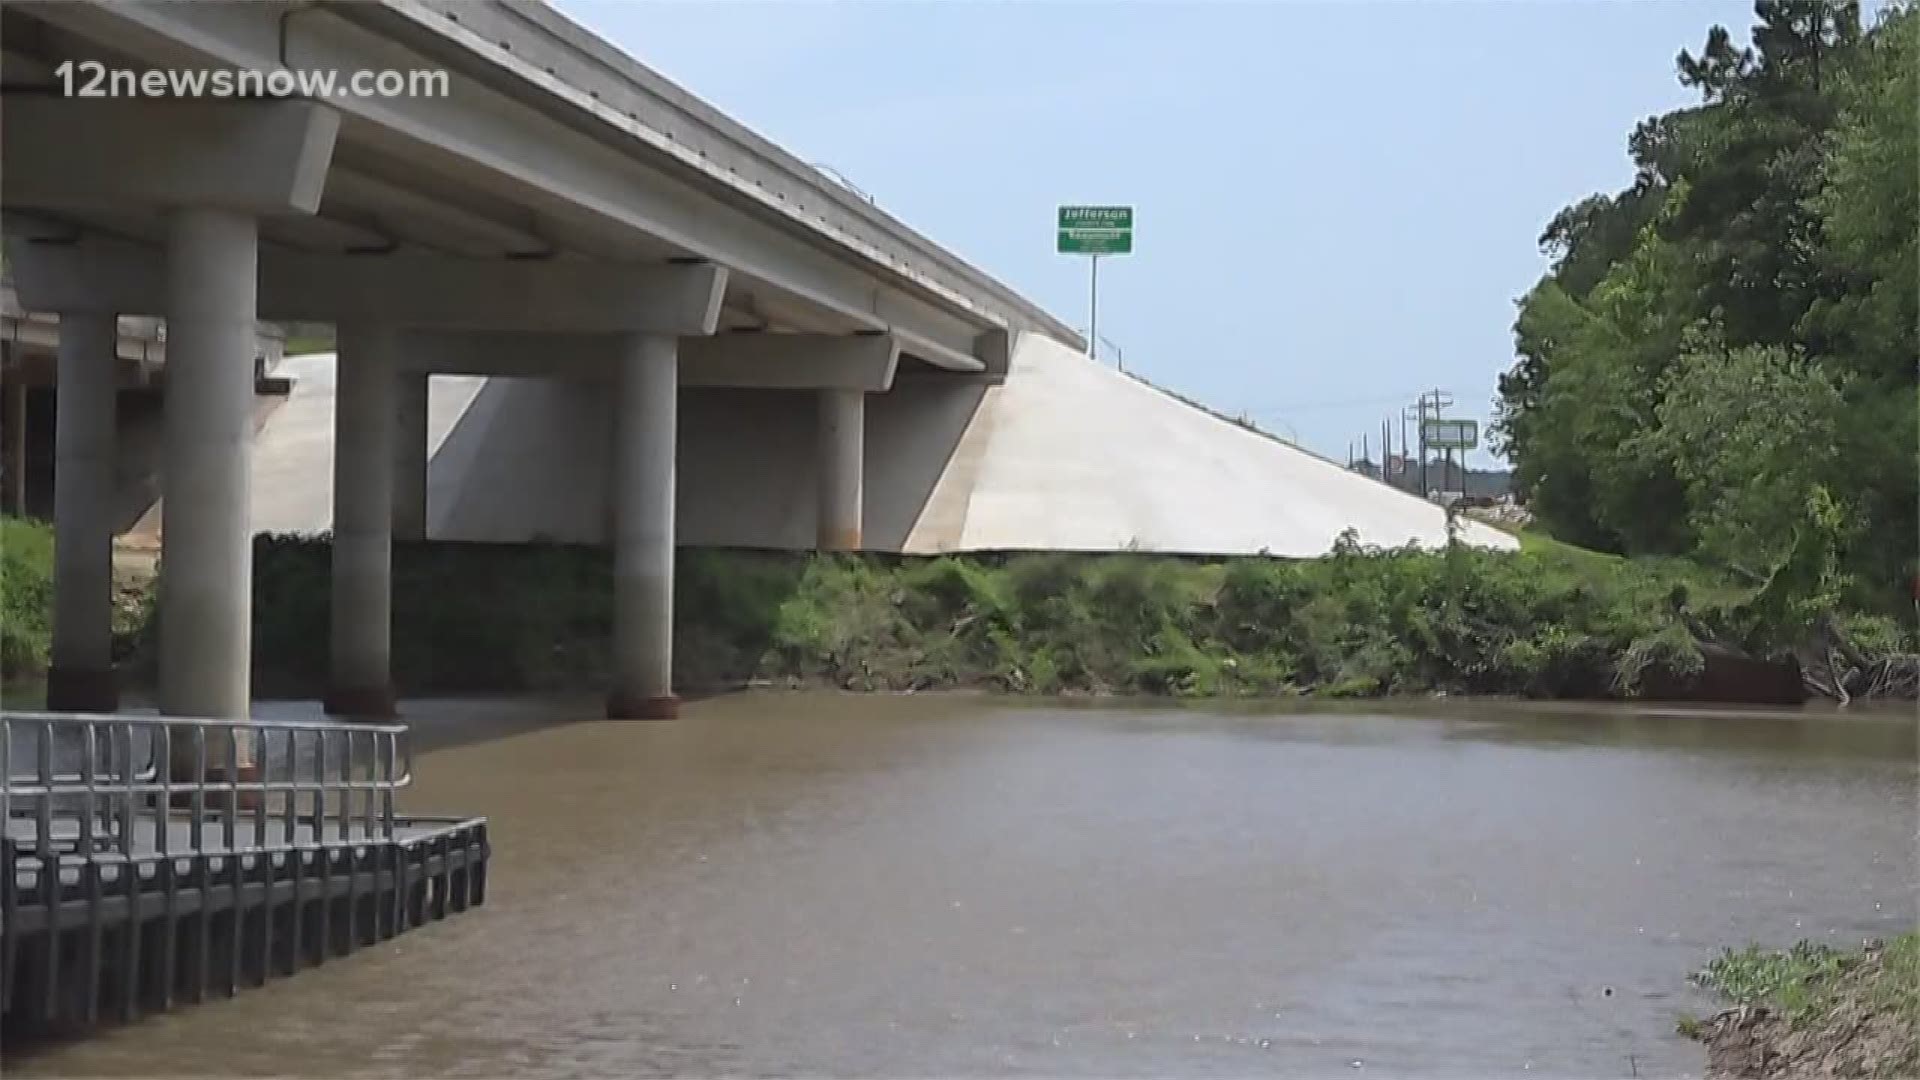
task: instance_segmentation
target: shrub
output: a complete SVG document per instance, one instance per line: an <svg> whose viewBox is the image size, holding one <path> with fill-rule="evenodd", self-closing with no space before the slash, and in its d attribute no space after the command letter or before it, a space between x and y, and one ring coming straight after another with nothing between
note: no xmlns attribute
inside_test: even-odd
<svg viewBox="0 0 1920 1080"><path fill-rule="evenodd" d="M0 674L8 677L39 676L46 671L51 643L51 616L53 600L53 533L51 527L39 522L9 516L0 518Z"/></svg>
<svg viewBox="0 0 1920 1080"><path fill-rule="evenodd" d="M1701 663L1679 611L1712 621L1747 594L1679 560L1599 560L1551 547L1514 553L1365 548L1349 539L1326 559L1295 561L1250 557L1204 560L1143 553L951 555L930 558L689 549L677 560L676 681L689 690L768 680L859 689L910 689L975 686L1027 693L1141 692L1171 695L1497 693L1547 697L1632 696L1652 670L1681 676ZM507 545L432 542L395 545L394 676L403 693L594 687L609 678L612 617L611 556L603 547L559 544ZM268 537L255 545L255 684L268 694L318 694L326 678L330 559L326 537ZM45 658L45 580L11 568L39 545L42 564L50 560L50 535L31 531L8 551L7 595L11 654ZM1899 627L1855 620L1862 638L1892 639ZM1710 597L1706 608L1687 604L1687 595Z"/></svg>

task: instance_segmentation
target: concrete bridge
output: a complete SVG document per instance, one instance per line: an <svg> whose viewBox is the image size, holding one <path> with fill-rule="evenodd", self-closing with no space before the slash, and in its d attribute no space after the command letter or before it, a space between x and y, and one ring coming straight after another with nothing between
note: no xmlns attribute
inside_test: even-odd
<svg viewBox="0 0 1920 1080"><path fill-rule="evenodd" d="M332 710L389 714L390 550L393 537L605 539L615 547L615 717L668 717L674 542L926 550L1035 546L1318 554L1347 526L1382 544L1444 540L1440 510L1192 409L1077 356L1082 339L1039 307L544 6L500 0L109 4L17 1L4 4L4 206L9 258L23 309L58 315L54 708L111 709L115 698L108 651L117 339L126 316L165 320L160 708L169 715L247 716L251 539L264 500L333 533ZM411 97L87 99L59 93L57 65L92 58L116 69L302 71L444 71L446 94ZM320 413L331 437L313 441L297 422L263 428L258 455L284 468L262 488L254 438L259 321L331 322L339 340ZM455 421L429 432L438 375L461 375ZM1511 546L1489 530L1475 542Z"/></svg>

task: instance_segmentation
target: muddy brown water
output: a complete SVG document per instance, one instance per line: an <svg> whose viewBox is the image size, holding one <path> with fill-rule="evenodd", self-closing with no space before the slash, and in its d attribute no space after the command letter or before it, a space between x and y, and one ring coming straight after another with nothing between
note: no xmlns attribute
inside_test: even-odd
<svg viewBox="0 0 1920 1080"><path fill-rule="evenodd" d="M1430 1075L1667 1076L1699 1073L1701 1051L1672 1032L1676 1015L1713 1007L1684 977L1724 944L1810 938L1844 944L1900 932L1915 920L1915 726L1911 715L1636 713L1466 703L1343 712L1046 705L983 698L742 695L693 704L675 724L553 723L592 712L591 702L500 701L409 705L426 744L411 806L492 816L496 866L485 908L261 989L6 1062L8 1076L99 1074L518 1075Z"/></svg>

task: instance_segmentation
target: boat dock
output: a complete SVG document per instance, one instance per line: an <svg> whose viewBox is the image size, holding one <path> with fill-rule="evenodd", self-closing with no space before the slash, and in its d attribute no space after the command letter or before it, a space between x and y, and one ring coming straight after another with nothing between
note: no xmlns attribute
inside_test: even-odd
<svg viewBox="0 0 1920 1080"><path fill-rule="evenodd" d="M72 1033L263 984L484 902L489 849L486 819L404 816L395 811L396 792L411 781L411 757L405 725L204 720L154 716L0 713L0 1022L6 1036Z"/></svg>

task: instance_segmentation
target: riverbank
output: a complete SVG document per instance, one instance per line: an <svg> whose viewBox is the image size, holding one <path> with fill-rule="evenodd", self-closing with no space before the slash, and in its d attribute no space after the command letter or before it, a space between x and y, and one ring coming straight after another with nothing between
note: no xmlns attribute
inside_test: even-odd
<svg viewBox="0 0 1920 1080"><path fill-rule="evenodd" d="M1682 560L1623 560L1548 542L1518 552L1375 550L1344 543L1323 559L1196 558L1138 552L981 554L923 557L684 549L677 560L675 682L690 694L757 685L879 691L982 690L1027 694L1341 698L1442 693L1587 700L1686 696L1707 686L1710 666L1693 629L1727 624L1744 596L1740 588ZM394 544L392 677L402 695L598 690L610 678L611 554L597 545L420 542ZM263 697L311 697L326 690L330 552L327 538L261 536L254 548L254 685ZM45 527L12 522L4 581L9 617L6 675L31 679L44 664L50 586L32 553L51 542ZM149 581L124 580L116 617L116 657L130 686L151 685L158 648Z"/></svg>
<svg viewBox="0 0 1920 1080"><path fill-rule="evenodd" d="M1681 1030L1707 1046L1709 1077L1775 1078L1802 1077L1891 1077L1920 1075L1920 933L1910 933L1850 954L1803 943L1782 953L1752 949L1724 954L1698 976L1699 981L1727 996L1736 1006L1702 1022L1682 1021Z"/></svg>
<svg viewBox="0 0 1920 1080"><path fill-rule="evenodd" d="M981 689L1030 694L1137 694L1200 697L1314 695L1334 697L1435 692L1563 697L1631 696L1648 679L1685 680L1700 664L1670 606L1677 579L1635 566L1598 580L1549 553L1364 551L1349 545L1323 560L1195 559L1141 553L977 555L921 558L685 549L677 567L676 683L690 692L753 684L886 691ZM395 547L394 676L404 694L598 687L610 671L610 553L594 546L426 543ZM326 634L328 551L324 540L264 537L256 547L256 680L264 693L315 694L325 676L325 657L311 647Z"/></svg>

